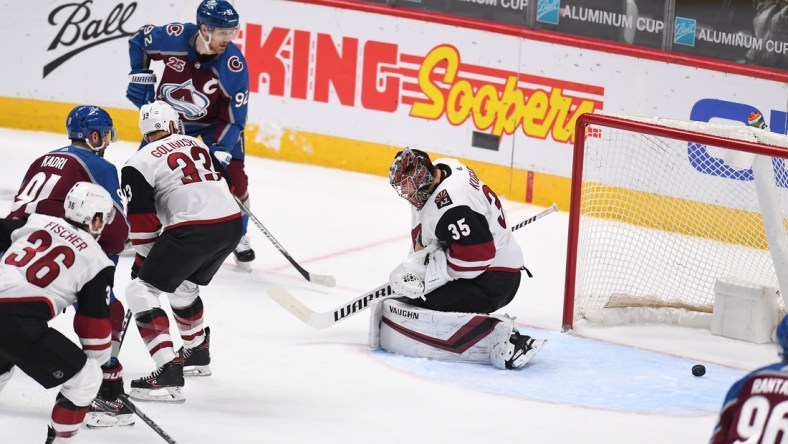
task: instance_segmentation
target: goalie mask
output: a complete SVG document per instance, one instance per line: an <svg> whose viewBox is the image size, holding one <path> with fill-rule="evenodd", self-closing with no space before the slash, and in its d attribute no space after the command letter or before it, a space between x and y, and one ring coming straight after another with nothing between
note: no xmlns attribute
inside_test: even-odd
<svg viewBox="0 0 788 444"><path fill-rule="evenodd" d="M418 209L421 209L427 201L430 195L429 189L433 182L434 178L434 168L428 155L425 152L407 147L397 154L390 168L389 175L390 184L397 192L401 197L407 200Z"/></svg>
<svg viewBox="0 0 788 444"><path fill-rule="evenodd" d="M64 204L65 214L64 218L68 221L86 230L96 239L98 239L104 227L109 220L113 209L113 202L108 192L101 186L88 182L77 182L69 191L65 198Z"/></svg>
<svg viewBox="0 0 788 444"><path fill-rule="evenodd" d="M165 131L169 133L173 133L170 123L175 123L175 133L183 134L182 124L178 114L169 104L160 100L155 101L155 102L143 105L140 109L139 122L139 126L141 131L144 136L157 131Z"/></svg>

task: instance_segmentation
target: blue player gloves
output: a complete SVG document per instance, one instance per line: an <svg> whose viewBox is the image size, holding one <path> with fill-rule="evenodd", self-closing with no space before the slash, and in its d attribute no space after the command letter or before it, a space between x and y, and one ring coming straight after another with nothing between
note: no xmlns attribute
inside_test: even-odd
<svg viewBox="0 0 788 444"><path fill-rule="evenodd" d="M151 69L132 69L129 75L129 84L126 92L126 96L138 109L145 104L153 102L155 98L155 92L156 76Z"/></svg>

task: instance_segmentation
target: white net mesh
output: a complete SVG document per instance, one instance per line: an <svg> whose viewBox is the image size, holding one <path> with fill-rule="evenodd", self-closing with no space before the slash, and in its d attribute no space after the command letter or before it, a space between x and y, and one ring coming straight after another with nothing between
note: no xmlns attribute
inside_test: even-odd
<svg viewBox="0 0 788 444"><path fill-rule="evenodd" d="M757 285L779 288L775 267L769 250L752 170L747 165L754 157L722 146L708 146L698 142L689 132L680 140L598 125L587 126L582 175L574 305L574 318L602 319L594 312L604 308L627 307L675 308L711 313L714 297L714 283L717 278L731 278ZM788 138L744 126L706 124L702 123L639 119L644 122L747 141L767 140L770 145L788 147ZM776 177L773 184L784 232L788 207L786 159L778 157L770 159Z"/></svg>

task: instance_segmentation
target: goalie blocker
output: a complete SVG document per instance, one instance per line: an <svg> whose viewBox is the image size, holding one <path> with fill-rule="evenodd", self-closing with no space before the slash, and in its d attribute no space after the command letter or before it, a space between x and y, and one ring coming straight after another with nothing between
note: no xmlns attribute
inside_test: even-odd
<svg viewBox="0 0 788 444"><path fill-rule="evenodd" d="M406 356L456 362L490 364L501 369L514 369L523 367L545 344L546 340L535 340L528 336L522 335L516 330L513 319L505 316L470 313L440 312L410 305L396 298L385 298L373 302L370 319L369 340L370 346Z"/></svg>

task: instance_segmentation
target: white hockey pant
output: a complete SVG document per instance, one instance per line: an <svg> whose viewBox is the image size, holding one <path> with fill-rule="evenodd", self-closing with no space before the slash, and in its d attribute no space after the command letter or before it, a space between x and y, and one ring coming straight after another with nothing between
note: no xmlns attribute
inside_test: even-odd
<svg viewBox="0 0 788 444"><path fill-rule="evenodd" d="M97 395L102 381L103 374L99 362L89 357L81 370L61 386L60 393L75 405L81 407L88 406Z"/></svg>
<svg viewBox="0 0 788 444"><path fill-rule="evenodd" d="M178 309L183 309L192 305L199 295L199 286L189 281L185 281L172 293L167 293L171 307Z"/></svg>
<svg viewBox="0 0 788 444"><path fill-rule="evenodd" d="M407 356L447 361L492 364L497 367L504 368L504 361L499 357L501 348L509 344L509 339L515 328L513 320L502 316L482 314L447 312L439 312L414 306L389 298L373 302L370 321L370 346Z"/></svg>
<svg viewBox="0 0 788 444"><path fill-rule="evenodd" d="M159 298L161 291L139 278L135 278L130 282L126 288L125 293L126 300L129 308L135 315L157 308L161 308L161 304Z"/></svg>

